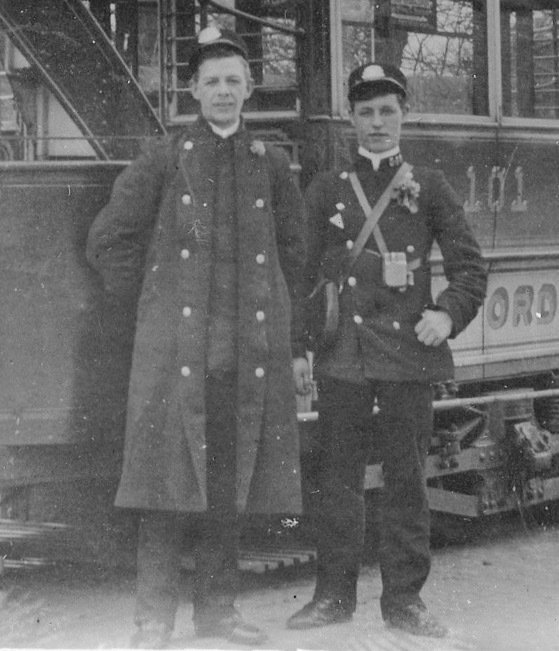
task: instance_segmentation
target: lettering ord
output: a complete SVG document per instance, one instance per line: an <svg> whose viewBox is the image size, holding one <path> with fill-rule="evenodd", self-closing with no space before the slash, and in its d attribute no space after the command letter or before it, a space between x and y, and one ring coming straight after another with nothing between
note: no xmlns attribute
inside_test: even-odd
<svg viewBox="0 0 559 651"><path fill-rule="evenodd" d="M493 329L497 330L509 323L512 327L529 326L533 323L539 326L551 323L555 317L558 305L556 285L548 283L542 285L536 294L532 285L522 285L517 287L511 295L506 287L500 287L494 290L488 301L486 311L488 324Z"/></svg>

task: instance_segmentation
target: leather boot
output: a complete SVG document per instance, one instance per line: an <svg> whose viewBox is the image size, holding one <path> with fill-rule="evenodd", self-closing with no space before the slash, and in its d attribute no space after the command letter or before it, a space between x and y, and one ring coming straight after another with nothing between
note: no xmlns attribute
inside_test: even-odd
<svg viewBox="0 0 559 651"><path fill-rule="evenodd" d="M340 600L331 598L322 598L314 600L307 604L290 618L287 623L287 628L292 629L300 630L347 622L352 618L352 612L343 606Z"/></svg>

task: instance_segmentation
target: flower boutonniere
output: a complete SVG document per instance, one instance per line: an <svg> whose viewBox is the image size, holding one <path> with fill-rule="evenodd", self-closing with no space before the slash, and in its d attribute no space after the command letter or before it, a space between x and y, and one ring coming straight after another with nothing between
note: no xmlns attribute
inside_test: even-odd
<svg viewBox="0 0 559 651"><path fill-rule="evenodd" d="M259 156L264 156L265 154L265 147L264 143L260 140L255 140L251 143L250 147L250 151L255 154Z"/></svg>
<svg viewBox="0 0 559 651"><path fill-rule="evenodd" d="M393 190L393 198L397 201L398 205L404 206L413 214L417 213L418 209L417 200L419 196L420 188L420 184L414 180L412 172L408 172L405 176L403 182Z"/></svg>

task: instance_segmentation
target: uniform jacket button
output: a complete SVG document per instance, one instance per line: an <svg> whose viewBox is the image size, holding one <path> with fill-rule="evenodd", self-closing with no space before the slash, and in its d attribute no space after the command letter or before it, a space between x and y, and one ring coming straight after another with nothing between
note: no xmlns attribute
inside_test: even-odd
<svg viewBox="0 0 559 651"><path fill-rule="evenodd" d="M264 254L258 254L256 257L256 262L261 265L262 263L263 265L265 261L265 257Z"/></svg>
<svg viewBox="0 0 559 651"><path fill-rule="evenodd" d="M257 321L261 322L264 321L265 317L265 315L264 311L257 311L256 313L256 317Z"/></svg>
<svg viewBox="0 0 559 651"><path fill-rule="evenodd" d="M192 312L192 311L191 307L187 306L185 306L182 311L183 316L187 317L191 316Z"/></svg>
<svg viewBox="0 0 559 651"><path fill-rule="evenodd" d="M358 325L363 323L363 318L359 315L354 315L353 319L356 324L358 324Z"/></svg>
<svg viewBox="0 0 559 651"><path fill-rule="evenodd" d="M183 377L187 377L190 375L191 371L189 367L187 366L185 366L181 368L181 374Z"/></svg>
<svg viewBox="0 0 559 651"><path fill-rule="evenodd" d="M193 143L190 141L185 141L183 148L188 151L192 149L193 147Z"/></svg>
<svg viewBox="0 0 559 651"><path fill-rule="evenodd" d="M353 248L354 244L355 243L351 240L347 240L346 243L346 247L349 251L350 250Z"/></svg>
<svg viewBox="0 0 559 651"><path fill-rule="evenodd" d="M255 373L256 377L260 378L264 377L265 373L264 368L260 367L258 367L255 369Z"/></svg>
<svg viewBox="0 0 559 651"><path fill-rule="evenodd" d="M182 249L181 252L181 258L185 260L189 258L190 256L190 251L187 249Z"/></svg>
<svg viewBox="0 0 559 651"><path fill-rule="evenodd" d="M263 208L264 206L264 200L260 198L258 198L255 203L256 207L259 208Z"/></svg>
<svg viewBox="0 0 559 651"><path fill-rule="evenodd" d="M413 245L409 245L406 247L406 251L410 253L413 253L415 251L415 247Z"/></svg>
<svg viewBox="0 0 559 651"><path fill-rule="evenodd" d="M191 201L191 196L188 194L184 194L181 199L183 204L186 205L190 205L192 200Z"/></svg>
<svg viewBox="0 0 559 651"><path fill-rule="evenodd" d="M352 276L350 276L347 281L349 286L354 287L356 286L357 282L356 278Z"/></svg>
<svg viewBox="0 0 559 651"><path fill-rule="evenodd" d="M395 330L399 330L400 328L401 327L399 322L398 321L394 321L393 323L393 327Z"/></svg>

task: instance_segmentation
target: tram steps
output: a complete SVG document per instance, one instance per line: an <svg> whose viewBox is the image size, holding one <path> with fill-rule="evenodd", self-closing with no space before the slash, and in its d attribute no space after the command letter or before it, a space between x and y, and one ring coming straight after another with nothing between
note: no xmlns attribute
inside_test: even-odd
<svg viewBox="0 0 559 651"><path fill-rule="evenodd" d="M0 519L0 572L4 569L28 568L51 565L60 562L90 562L95 561L93 554L83 546L83 535L78 528L58 523L28 522L5 519ZM239 563L239 570L261 574L286 568L301 566L316 561L315 550L303 549L241 549ZM194 570L194 557L186 553L182 560L182 567L187 570Z"/></svg>

